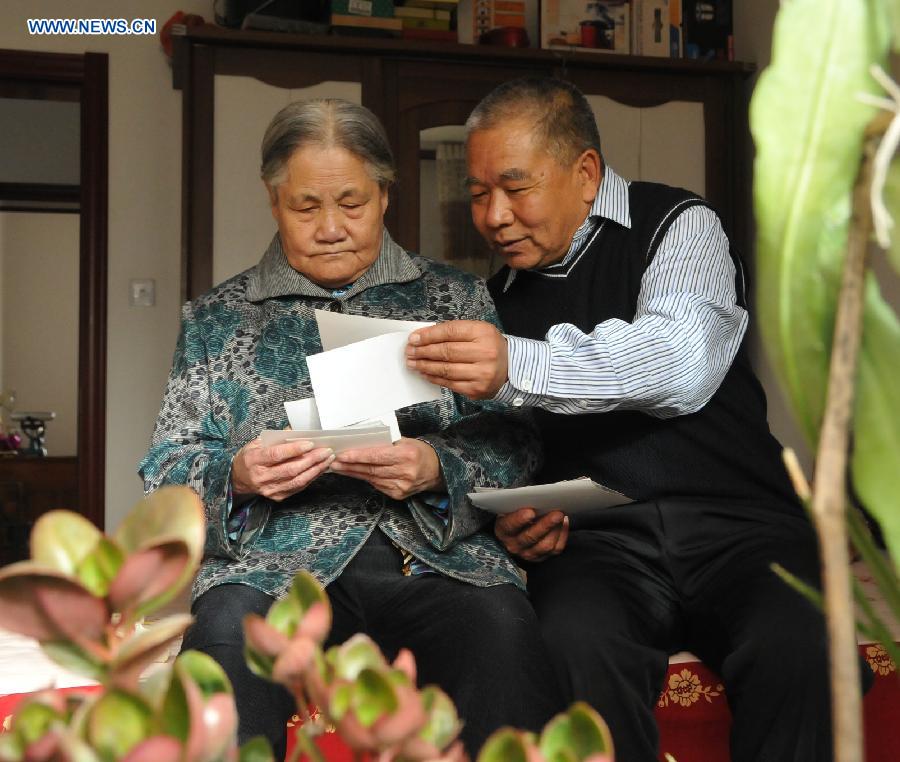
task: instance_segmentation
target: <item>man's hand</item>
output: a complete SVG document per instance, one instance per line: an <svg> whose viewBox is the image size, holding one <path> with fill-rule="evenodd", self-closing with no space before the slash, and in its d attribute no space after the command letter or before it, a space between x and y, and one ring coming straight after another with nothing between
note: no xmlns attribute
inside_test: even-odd
<svg viewBox="0 0 900 762"><path fill-rule="evenodd" d="M438 458L433 448L428 444L419 440L403 437L394 444L370 448L347 450L337 455L330 467L334 472L368 482L379 491L396 500L402 500L419 492L441 489L444 485Z"/></svg>
<svg viewBox="0 0 900 762"><path fill-rule="evenodd" d="M507 341L495 326L487 322L462 320L447 322L414 331L410 336L406 354L408 367L419 372L427 380L473 399L491 399L508 379Z"/></svg>
<svg viewBox="0 0 900 762"><path fill-rule="evenodd" d="M313 442L300 440L264 448L256 439L240 449L233 459L231 477L233 494L237 496L246 495L260 495L276 502L280 502L307 487L312 481L326 470L335 456L330 448L314 448Z"/></svg>
<svg viewBox="0 0 900 762"><path fill-rule="evenodd" d="M494 530L497 537L509 553L529 562L539 562L562 552L566 545L569 531L569 518L560 511L552 511L542 516L538 516L532 507L524 507L496 519Z"/></svg>

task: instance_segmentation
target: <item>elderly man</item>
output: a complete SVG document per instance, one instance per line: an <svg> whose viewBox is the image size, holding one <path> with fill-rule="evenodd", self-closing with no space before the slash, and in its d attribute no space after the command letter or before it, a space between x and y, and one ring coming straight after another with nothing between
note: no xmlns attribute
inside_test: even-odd
<svg viewBox="0 0 900 762"><path fill-rule="evenodd" d="M540 450L532 424L524 416L445 392L440 400L396 411L403 437L393 445L335 454L303 440L264 448L256 438L261 430L286 426L283 401L313 396L305 356L322 351L313 312L316 308L384 318L427 320L477 319L496 325L497 318L483 281L406 252L392 240L382 224L395 167L383 129L370 111L345 101L323 100L290 104L275 116L262 141L262 172L278 231L259 263L184 307L181 333L150 450L139 468L149 491L167 483L189 484L203 497L208 518L206 555L193 590L195 622L183 645L209 653L222 664L234 684L242 739L264 733L283 756L285 724L294 709L286 692L251 675L244 662L240 620L249 612L264 613L301 568L312 572L326 587L335 617L329 645L366 631L391 658L402 646L413 650L421 682L438 684L453 698L464 721L463 740L472 755L489 733L504 723L537 730L559 706L556 685L538 627L515 566L485 524L489 517L471 506L465 494L477 485L498 487L524 483L535 471Z"/></svg>
<svg viewBox="0 0 900 762"><path fill-rule="evenodd" d="M473 222L507 264L488 284L509 337L486 322L450 322L412 334L407 362L433 381L470 397L535 407L548 459L538 481L549 482L586 475L633 498L635 503L568 518L562 509L539 518L528 506L497 521L495 534L528 568L528 586L567 697L589 701L609 721L619 759L647 762L657 759L658 732L652 715L671 653L689 648L722 675L733 712L732 760L825 760L831 755L824 627L820 613L772 574L774 561L814 584L818 575L817 543L780 463L780 446L768 431L765 397L748 361L744 340L748 318L744 271L714 211L695 194L657 184L625 181L602 161L595 118L584 96L572 85L553 79L525 79L502 85L477 106L467 123L467 156Z"/></svg>

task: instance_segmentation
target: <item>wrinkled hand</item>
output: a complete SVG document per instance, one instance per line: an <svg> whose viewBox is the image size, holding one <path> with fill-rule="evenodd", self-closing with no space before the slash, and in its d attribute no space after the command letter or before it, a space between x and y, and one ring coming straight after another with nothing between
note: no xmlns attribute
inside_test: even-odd
<svg viewBox="0 0 900 762"><path fill-rule="evenodd" d="M569 532L569 518L560 511L552 511L542 516L538 516L532 507L524 507L496 519L494 530L496 536L510 554L531 562L539 562L562 552L566 545Z"/></svg>
<svg viewBox="0 0 900 762"><path fill-rule="evenodd" d="M294 441L263 448L258 440L253 440L238 451L233 460L231 477L233 494L237 496L246 495L260 495L276 502L280 502L304 489L330 465L334 455L330 448L314 448L313 442L305 440Z"/></svg>
<svg viewBox="0 0 900 762"><path fill-rule="evenodd" d="M365 481L386 495L396 500L402 500L419 492L441 489L444 485L438 458L431 445L419 440L403 437L392 445L350 450L338 454L330 467L334 472Z"/></svg>
<svg viewBox="0 0 900 762"><path fill-rule="evenodd" d="M473 399L491 399L508 379L508 360L506 339L495 326L487 322L462 320L447 322L414 331L410 336L406 354L408 367L417 371L430 382L450 389Z"/></svg>

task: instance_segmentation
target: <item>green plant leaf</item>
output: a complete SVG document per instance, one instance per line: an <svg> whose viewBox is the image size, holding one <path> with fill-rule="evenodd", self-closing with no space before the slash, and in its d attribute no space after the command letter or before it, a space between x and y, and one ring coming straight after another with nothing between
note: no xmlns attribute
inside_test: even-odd
<svg viewBox="0 0 900 762"><path fill-rule="evenodd" d="M31 548L32 560L37 564L73 576L77 576L77 570L86 557L92 553L95 547L103 538L103 533L82 515L66 510L53 510L42 515L35 524L31 534Z"/></svg>
<svg viewBox="0 0 900 762"><path fill-rule="evenodd" d="M204 653L192 650L181 653L176 660L175 665L176 671L192 679L197 685L205 699L219 693L233 695L232 687L226 674L220 665L211 657Z"/></svg>
<svg viewBox="0 0 900 762"><path fill-rule="evenodd" d="M89 655L75 644L65 641L57 642L41 642L41 648L52 661L70 671L93 680L100 682L105 681L107 670L105 663Z"/></svg>
<svg viewBox="0 0 900 762"><path fill-rule="evenodd" d="M376 669L386 666L386 662L383 655L377 645L366 635L358 633L340 645L333 647L326 652L326 661L334 670L337 677L351 681L355 680L362 670L367 668Z"/></svg>
<svg viewBox="0 0 900 762"><path fill-rule="evenodd" d="M13 731L19 735L26 745L31 743L43 737L53 723L63 719L63 715L54 708L43 702L29 702L18 710L14 716Z"/></svg>
<svg viewBox="0 0 900 762"><path fill-rule="evenodd" d="M273 604L266 616L266 621L279 632L290 638L294 635L303 617L315 603L322 603L330 610L330 602L320 583L310 573L301 570L294 578L286 595Z"/></svg>
<svg viewBox="0 0 900 762"><path fill-rule="evenodd" d="M428 685L421 690L422 699L427 718L425 724L419 733L419 737L430 743L439 750L445 749L456 737L460 730L460 722L456 708L452 700L439 687Z"/></svg>
<svg viewBox="0 0 900 762"><path fill-rule="evenodd" d="M240 748L238 762L275 762L272 749L267 739L261 736L252 738L248 741Z"/></svg>
<svg viewBox="0 0 900 762"><path fill-rule="evenodd" d="M364 727L370 727L380 718L397 710L398 702L394 688L387 676L373 669L367 668L361 671L355 680L352 703L352 707L357 717Z"/></svg>
<svg viewBox="0 0 900 762"><path fill-rule="evenodd" d="M751 126L756 145L754 195L757 223L757 304L765 345L803 431L812 444L817 441L823 413L837 296L848 236L852 189L858 172L865 129L876 109L859 101L858 93L880 91L869 71L870 64L885 64L889 40L886 0L795 0L782 4L776 19L772 63L760 78L751 105ZM900 324L872 287L867 287L851 468L857 493L876 518L887 523L885 535L895 561L900 557L900 537L894 492L885 485L900 469L900 392L895 381L900 371Z"/></svg>
<svg viewBox="0 0 900 762"><path fill-rule="evenodd" d="M477 757L477 762L528 762L527 743L521 732L508 728L502 728L491 735L481 749Z"/></svg>
<svg viewBox="0 0 900 762"><path fill-rule="evenodd" d="M541 735L539 747L546 759L567 759L570 753L579 762L595 754L611 754L613 746L610 731L598 713L584 702L576 702L567 711L556 716L548 723Z"/></svg>
<svg viewBox="0 0 900 762"><path fill-rule="evenodd" d="M19 762L23 759L24 751L24 745L18 735L14 733L0 733L0 760L12 762Z"/></svg>
<svg viewBox="0 0 900 762"><path fill-rule="evenodd" d="M122 691L113 689L106 692L94 705L90 711L87 722L87 740L104 758L119 759L147 737L151 731L152 714L150 709L138 696Z"/></svg>
<svg viewBox="0 0 900 762"><path fill-rule="evenodd" d="M896 272L900 273L900 161L894 160L891 164L887 176L883 196L884 203L890 212L894 223L890 236L891 244L887 252L889 260Z"/></svg>
<svg viewBox="0 0 900 762"><path fill-rule="evenodd" d="M75 575L88 590L98 597L103 597L107 595L110 583L116 576L122 564L124 557L120 548L108 538L102 536L91 551L82 559L76 568Z"/></svg>

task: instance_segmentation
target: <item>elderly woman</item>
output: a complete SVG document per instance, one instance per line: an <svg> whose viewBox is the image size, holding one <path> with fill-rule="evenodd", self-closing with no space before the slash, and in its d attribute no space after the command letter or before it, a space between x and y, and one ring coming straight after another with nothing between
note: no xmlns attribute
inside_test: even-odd
<svg viewBox="0 0 900 762"><path fill-rule="evenodd" d="M235 687L242 740L263 733L283 752L286 721L295 709L286 693L252 675L244 664L241 619L248 612L264 613L300 569L311 571L325 586L335 612L329 646L361 630L374 638L390 658L403 646L415 653L421 683L438 683L455 701L465 724L462 737L471 754L502 723L536 730L558 708L556 690L533 613L514 565L485 526L491 517L470 505L465 494L476 486L504 487L524 483L536 469L538 445L528 420L517 413L470 402L445 390L440 400L396 411L403 437L393 445L335 454L302 441L263 448L256 438L261 430L286 427L284 401L313 396L305 356L323 351L312 311L322 309L375 317L435 321L462 319L498 321L482 281L449 267L406 252L392 240L382 224L395 167L383 128L369 110L337 99L292 103L275 116L262 143L262 174L278 231L259 263L184 307L181 332L150 450L139 467L148 491L168 483L189 484L203 497L208 519L206 555L193 589L195 622L184 645L210 654L224 667Z"/></svg>

